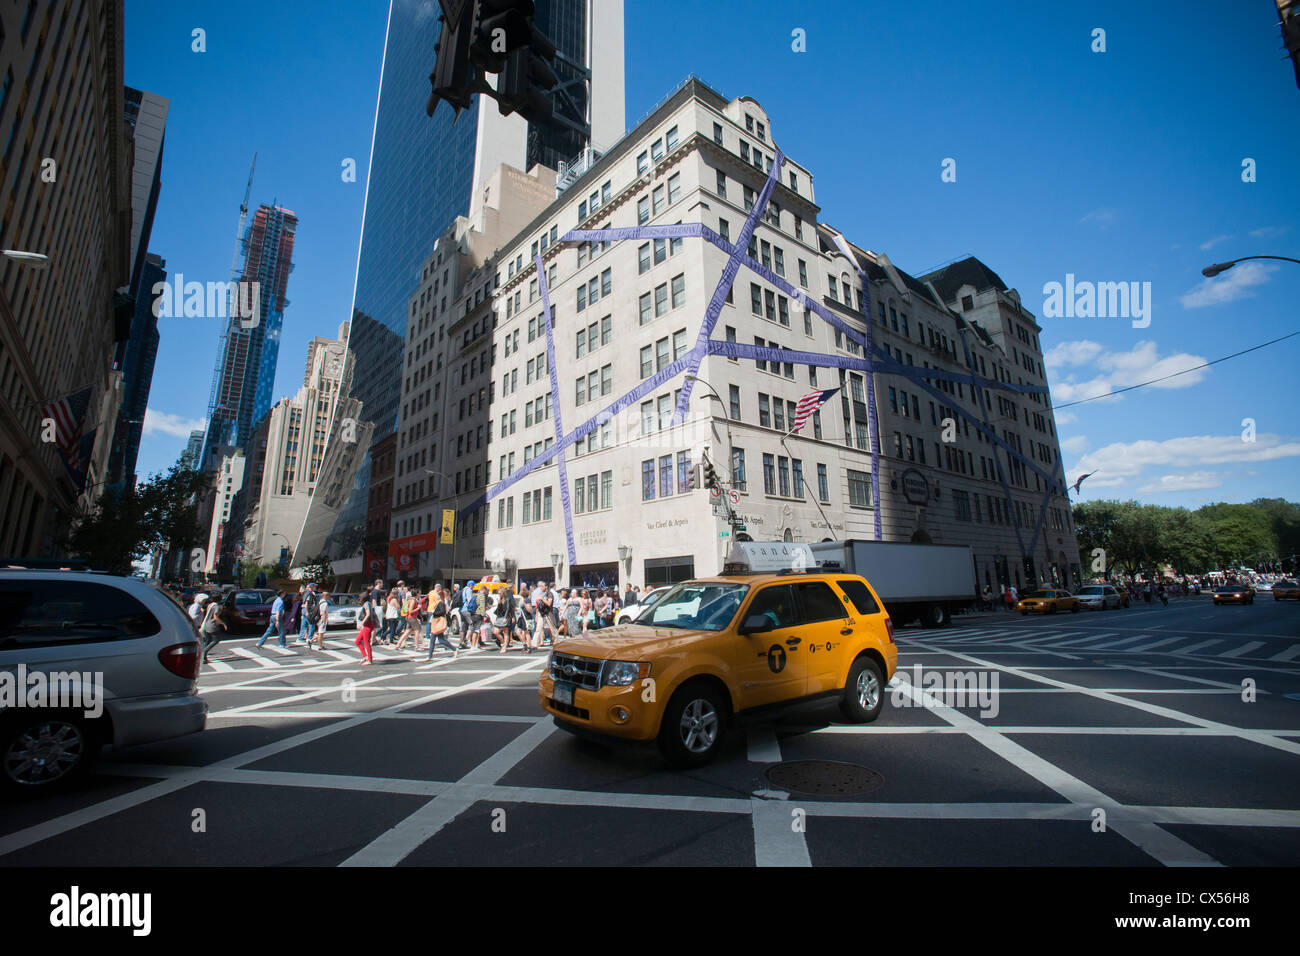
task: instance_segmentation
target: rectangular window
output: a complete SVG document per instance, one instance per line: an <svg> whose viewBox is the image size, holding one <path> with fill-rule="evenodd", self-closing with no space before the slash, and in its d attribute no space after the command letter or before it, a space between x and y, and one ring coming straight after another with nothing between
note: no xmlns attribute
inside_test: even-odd
<svg viewBox="0 0 1300 956"><path fill-rule="evenodd" d="M720 145L723 143L723 129L721 124L715 122L713 125L713 136L714 142Z"/></svg>
<svg viewBox="0 0 1300 956"><path fill-rule="evenodd" d="M652 346L647 345L640 349L640 375L642 379L648 378L654 371Z"/></svg>
<svg viewBox="0 0 1300 956"><path fill-rule="evenodd" d="M763 465L764 487L765 494L770 495L775 494L775 464L774 455L765 453L763 456Z"/></svg>
<svg viewBox="0 0 1300 956"><path fill-rule="evenodd" d="M762 292L761 287L751 282L751 310L754 315L762 316Z"/></svg>
<svg viewBox="0 0 1300 956"><path fill-rule="evenodd" d="M744 449L733 447L731 453L731 476L733 488L742 492L746 490Z"/></svg>
<svg viewBox="0 0 1300 956"><path fill-rule="evenodd" d="M640 296L639 301L639 324L644 325L651 321L653 317L652 308L652 297L649 292Z"/></svg>
<svg viewBox="0 0 1300 956"><path fill-rule="evenodd" d="M689 489L691 465L690 457L688 451L681 451L677 453L677 483L678 493L686 493Z"/></svg>
<svg viewBox="0 0 1300 956"><path fill-rule="evenodd" d="M790 497L790 476L788 466L788 459L783 456L778 456L777 462L778 466L779 492L782 497Z"/></svg>
<svg viewBox="0 0 1300 956"><path fill-rule="evenodd" d="M650 201L648 197L641 197L638 201L637 206L638 224L646 224L650 218Z"/></svg>
<svg viewBox="0 0 1300 956"><path fill-rule="evenodd" d="M655 461L652 459L642 461L642 501L653 500L655 497Z"/></svg>
<svg viewBox="0 0 1300 956"><path fill-rule="evenodd" d="M664 455L659 458L659 493L662 498L673 495L673 460L671 455Z"/></svg>
<svg viewBox="0 0 1300 956"><path fill-rule="evenodd" d="M726 175L720 170L716 170L716 192L719 197L726 198Z"/></svg>
<svg viewBox="0 0 1300 956"><path fill-rule="evenodd" d="M649 162L649 156L648 151L642 151L637 158L637 174L640 175L644 174L648 170Z"/></svg>
<svg viewBox="0 0 1300 956"><path fill-rule="evenodd" d="M735 385L729 385L729 394L730 416L733 420L739 421L741 418L741 409L740 388Z"/></svg>
<svg viewBox="0 0 1300 956"><path fill-rule="evenodd" d="M612 471L605 471L601 473L600 498L600 504L602 509L607 509L612 507ZM547 509L547 517L549 517L549 506Z"/></svg>
<svg viewBox="0 0 1300 956"><path fill-rule="evenodd" d="M785 417L785 404L783 400L777 398L773 399L773 407L773 424L776 429L780 431L784 431L786 426Z"/></svg>
<svg viewBox="0 0 1300 956"><path fill-rule="evenodd" d="M848 470L849 504L853 507L871 507L871 492L870 475L859 471Z"/></svg>
<svg viewBox="0 0 1300 956"><path fill-rule="evenodd" d="M685 296L684 289L684 274L680 274L671 278L672 307L675 308L681 307L684 303Z"/></svg>
<svg viewBox="0 0 1300 956"><path fill-rule="evenodd" d="M792 459L792 488L793 496L802 499L804 495L803 463L801 459Z"/></svg>
<svg viewBox="0 0 1300 956"><path fill-rule="evenodd" d="M667 284L661 284L654 290L655 306L655 316L658 317L664 314L668 309L668 288Z"/></svg>
<svg viewBox="0 0 1300 956"><path fill-rule="evenodd" d="M681 192L681 177L680 173L675 173L669 177L667 182L668 190L668 200L669 204L675 203L680 198Z"/></svg>
<svg viewBox="0 0 1300 956"><path fill-rule="evenodd" d="M666 207L665 198L665 187L661 185L652 189L652 204L653 212L656 216Z"/></svg>
<svg viewBox="0 0 1300 956"><path fill-rule="evenodd" d="M771 427L771 419L770 400L768 395L763 393L759 393L759 424L763 427Z"/></svg>
<svg viewBox="0 0 1300 956"><path fill-rule="evenodd" d="M819 498L823 502L829 502L829 490L827 470L826 465L820 463L817 465L818 487Z"/></svg>
<svg viewBox="0 0 1300 956"><path fill-rule="evenodd" d="M673 349L673 359L677 360L686 349L687 343L686 330L682 329L673 334L672 351Z"/></svg>
<svg viewBox="0 0 1300 956"><path fill-rule="evenodd" d="M644 243L638 249L638 270L639 274L643 274L651 269L650 248L650 243Z"/></svg>

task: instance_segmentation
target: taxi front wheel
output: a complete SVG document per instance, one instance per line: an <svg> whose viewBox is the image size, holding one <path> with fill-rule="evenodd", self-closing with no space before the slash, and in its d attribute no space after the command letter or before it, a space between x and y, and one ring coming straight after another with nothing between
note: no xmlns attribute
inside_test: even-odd
<svg viewBox="0 0 1300 956"><path fill-rule="evenodd" d="M659 748L665 759L675 767L685 768L699 767L709 762L717 752L724 732L724 706L717 691L704 682L681 687L672 697L665 711L659 737Z"/></svg>
<svg viewBox="0 0 1300 956"><path fill-rule="evenodd" d="M879 666L875 661L867 657L860 657L854 663L847 678L840 709L847 721L855 723L865 723L873 721L877 718L883 705L883 680Z"/></svg>

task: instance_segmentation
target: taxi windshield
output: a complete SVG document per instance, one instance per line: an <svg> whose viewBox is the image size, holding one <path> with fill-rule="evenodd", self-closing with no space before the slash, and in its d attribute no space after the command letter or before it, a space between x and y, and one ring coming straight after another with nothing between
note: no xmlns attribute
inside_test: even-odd
<svg viewBox="0 0 1300 956"><path fill-rule="evenodd" d="M747 585L722 582L685 582L674 587L664 594L645 618L638 622L652 626L697 630L720 631L726 628L736 614L748 589Z"/></svg>

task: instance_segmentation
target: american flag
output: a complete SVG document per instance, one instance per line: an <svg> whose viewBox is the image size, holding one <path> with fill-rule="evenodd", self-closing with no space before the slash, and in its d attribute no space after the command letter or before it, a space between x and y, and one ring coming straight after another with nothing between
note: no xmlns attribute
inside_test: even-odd
<svg viewBox="0 0 1300 956"><path fill-rule="evenodd" d="M797 404L795 416L791 431L798 432L807 422L840 388L816 391L803 396Z"/></svg>
<svg viewBox="0 0 1300 956"><path fill-rule="evenodd" d="M70 469L79 471L80 461L80 442L92 391L91 386L80 391L48 404L42 408L43 418L52 419L55 425L55 441Z"/></svg>

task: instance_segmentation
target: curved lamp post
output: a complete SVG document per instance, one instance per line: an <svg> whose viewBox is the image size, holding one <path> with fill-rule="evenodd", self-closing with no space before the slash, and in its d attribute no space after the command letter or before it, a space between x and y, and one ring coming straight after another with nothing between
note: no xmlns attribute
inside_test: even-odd
<svg viewBox="0 0 1300 956"><path fill-rule="evenodd" d="M1261 255L1257 256L1247 256L1221 263L1216 263L1202 269L1202 274L1207 277L1213 277L1231 268L1239 262L1248 260L1265 259L1279 260L1300 263L1300 259L1282 256Z"/></svg>

